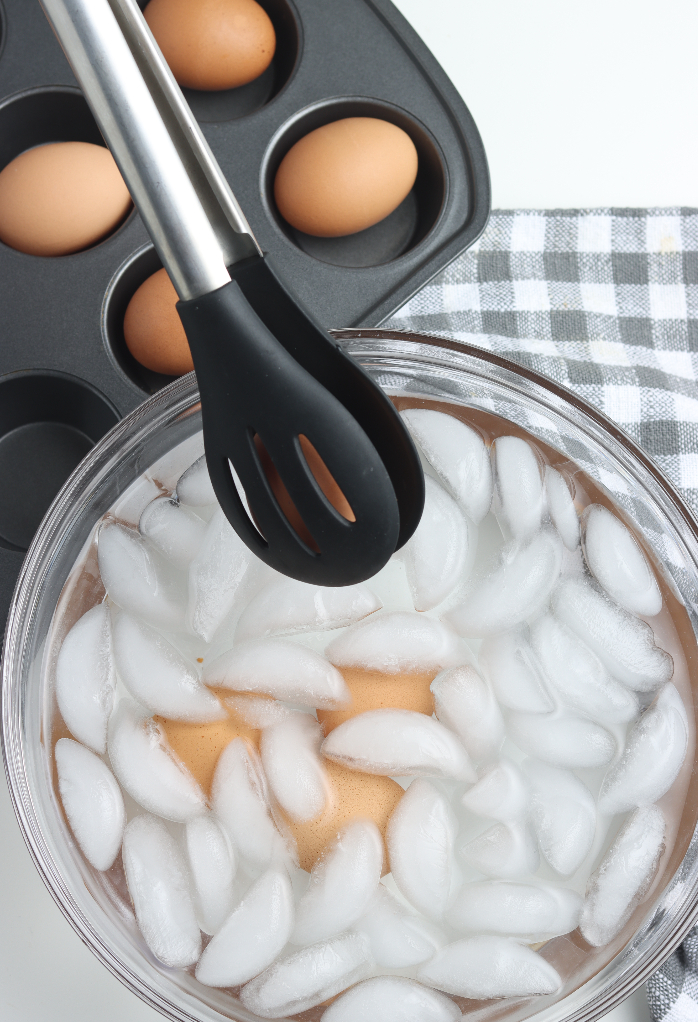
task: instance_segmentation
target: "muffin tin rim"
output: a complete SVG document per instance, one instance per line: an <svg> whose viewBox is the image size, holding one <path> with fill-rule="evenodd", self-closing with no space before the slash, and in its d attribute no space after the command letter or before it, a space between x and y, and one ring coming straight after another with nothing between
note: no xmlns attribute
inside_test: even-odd
<svg viewBox="0 0 698 1022"><path fill-rule="evenodd" d="M2 58L4 53L7 37L7 31L8 21L4 3L0 0L0 61Z"/></svg>

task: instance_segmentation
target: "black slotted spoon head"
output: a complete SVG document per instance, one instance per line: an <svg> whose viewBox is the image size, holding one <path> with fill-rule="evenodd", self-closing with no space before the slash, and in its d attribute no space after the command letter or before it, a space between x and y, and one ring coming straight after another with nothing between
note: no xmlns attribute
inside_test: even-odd
<svg viewBox="0 0 698 1022"><path fill-rule="evenodd" d="M238 282L246 298L257 314L298 363L304 367L335 396L358 422L372 442L390 477L398 504L400 523L396 549L402 547L413 534L421 518L424 504L424 478L420 460L411 437L391 401L355 360L343 352L341 348L289 292L274 270L268 258L248 259L229 269L232 278Z"/></svg>
<svg viewBox="0 0 698 1022"><path fill-rule="evenodd" d="M303 310L270 269L231 190L155 42L135 0L41 0L179 297L178 308L191 348L201 396L205 451L212 484L224 512L245 543L266 563L295 579L330 586L348 585L372 577L415 530L423 510L424 482L417 452L395 408L365 372ZM310 443L351 508L352 520L342 514L325 495L302 450L301 437ZM266 473L258 448L260 441L306 530L305 538L296 531Z"/></svg>
<svg viewBox="0 0 698 1022"><path fill-rule="evenodd" d="M365 430L340 401L296 360L272 333L246 299L237 282L233 281L213 293L177 305L190 343L200 389L206 458L213 486L223 510L242 539L266 563L292 577L322 585L340 586L362 581L379 571L396 549L400 536L401 515L390 473ZM355 522L344 517L323 493L301 449L301 435L315 448L352 510ZM317 548L313 550L295 529L275 495L254 441L258 435ZM354 393L357 403L387 405L388 415L405 431L392 405L363 372ZM248 515L229 464L233 464L252 517ZM329 336L326 343L336 348Z"/></svg>

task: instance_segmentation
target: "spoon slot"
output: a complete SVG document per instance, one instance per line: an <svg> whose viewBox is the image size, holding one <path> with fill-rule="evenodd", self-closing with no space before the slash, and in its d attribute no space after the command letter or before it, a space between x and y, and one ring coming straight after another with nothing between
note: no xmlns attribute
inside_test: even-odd
<svg viewBox="0 0 698 1022"><path fill-rule="evenodd" d="M298 535L308 547L316 553L320 553L320 548L312 535L291 497L277 468L258 434L255 434L254 441L262 468L282 512L289 521ZM327 466L310 440L301 433L297 438L301 455L324 496L338 513L349 522L356 522L356 517L347 499Z"/></svg>

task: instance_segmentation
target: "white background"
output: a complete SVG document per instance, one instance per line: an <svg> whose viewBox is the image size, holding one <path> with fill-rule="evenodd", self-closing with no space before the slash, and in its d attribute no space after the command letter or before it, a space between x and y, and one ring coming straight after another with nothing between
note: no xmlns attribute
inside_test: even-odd
<svg viewBox="0 0 698 1022"><path fill-rule="evenodd" d="M429 45L463 95L481 131L490 163L494 208L529 207L535 208L615 206L698 206L698 4L693 0L450 0L397 0L397 4ZM0 1022L156 1022L160 1015L131 994L98 963L64 920L41 883L20 837L3 779L0 790L0 870ZM642 989L608 1017L615 1022L647 1022L648 1014Z"/></svg>
<svg viewBox="0 0 698 1022"><path fill-rule="evenodd" d="M698 206L698 4L693 0L393 0L435 54L463 96L480 129L488 157L493 185L493 208L582 208L604 206Z"/></svg>

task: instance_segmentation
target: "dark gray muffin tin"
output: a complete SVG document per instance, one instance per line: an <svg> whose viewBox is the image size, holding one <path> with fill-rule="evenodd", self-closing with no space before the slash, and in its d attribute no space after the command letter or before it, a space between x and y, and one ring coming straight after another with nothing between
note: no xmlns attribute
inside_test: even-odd
<svg viewBox="0 0 698 1022"><path fill-rule="evenodd" d="M487 161L478 131L463 101L422 41L388 0L259 0L274 22L278 48L271 67L256 82L224 93L184 92L261 245L291 289L326 327L376 326L481 235L489 213L490 195ZM172 379L141 368L124 346L123 313L135 289L161 265L135 210L112 235L87 251L54 259L25 255L0 243L2 310L0 317L0 630L28 542L55 493L84 454L123 415ZM273 178L282 157L299 138L322 124L347 116L376 116L395 123L410 133L419 153L419 172L413 191L387 220L354 236L337 239L314 239L290 228L274 209ZM23 150L51 141L103 142L98 129L37 0L3 0L0 11L0 170Z"/></svg>

